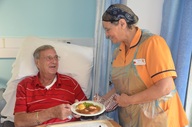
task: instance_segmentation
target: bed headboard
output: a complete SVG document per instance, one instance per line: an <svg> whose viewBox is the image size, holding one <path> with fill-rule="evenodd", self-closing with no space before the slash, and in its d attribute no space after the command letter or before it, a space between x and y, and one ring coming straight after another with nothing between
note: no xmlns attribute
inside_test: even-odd
<svg viewBox="0 0 192 127"><path fill-rule="evenodd" d="M20 47L22 42L23 42L25 38L7 37L9 38L1 37L0 38L0 58L15 58ZM94 47L94 43L93 38L47 38L45 39L50 39L56 41L62 41L64 43L76 44L77 45L90 47Z"/></svg>

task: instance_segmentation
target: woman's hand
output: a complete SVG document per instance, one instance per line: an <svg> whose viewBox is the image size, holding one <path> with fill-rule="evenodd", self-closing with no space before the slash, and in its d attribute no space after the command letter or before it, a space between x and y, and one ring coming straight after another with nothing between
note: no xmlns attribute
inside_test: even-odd
<svg viewBox="0 0 192 127"><path fill-rule="evenodd" d="M97 94L95 94L93 98L93 101L98 102L104 104L105 100L105 99Z"/></svg>
<svg viewBox="0 0 192 127"><path fill-rule="evenodd" d="M115 109L116 109L117 105L118 106L115 100L114 101L115 97L115 96L119 96L119 95L115 93L112 95L106 100L102 97L97 94L94 96L93 100L96 102L102 103L105 107L107 112L109 112Z"/></svg>
<svg viewBox="0 0 192 127"><path fill-rule="evenodd" d="M114 97L115 101L119 104L117 105L121 107L126 107L130 105L130 101L129 103L130 99L130 97L126 94L122 93L122 94Z"/></svg>

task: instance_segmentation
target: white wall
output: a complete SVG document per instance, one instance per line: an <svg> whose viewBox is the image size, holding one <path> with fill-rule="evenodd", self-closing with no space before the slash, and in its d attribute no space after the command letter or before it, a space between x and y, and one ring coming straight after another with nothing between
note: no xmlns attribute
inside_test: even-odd
<svg viewBox="0 0 192 127"><path fill-rule="evenodd" d="M128 4L126 5L131 8L139 18L139 21L137 25L142 29L147 29L151 31L151 32L156 34L160 34L161 25L162 17L162 9L164 0L128 0L125 2L125 0L123 2Z"/></svg>

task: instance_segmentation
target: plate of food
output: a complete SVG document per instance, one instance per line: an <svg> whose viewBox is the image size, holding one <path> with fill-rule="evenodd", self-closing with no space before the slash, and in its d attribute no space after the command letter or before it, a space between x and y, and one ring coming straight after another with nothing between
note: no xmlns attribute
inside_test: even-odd
<svg viewBox="0 0 192 127"><path fill-rule="evenodd" d="M105 110L105 106L102 104L97 102L91 101L81 101L74 103L71 107L71 111L76 114L82 116L96 116L102 114Z"/></svg>

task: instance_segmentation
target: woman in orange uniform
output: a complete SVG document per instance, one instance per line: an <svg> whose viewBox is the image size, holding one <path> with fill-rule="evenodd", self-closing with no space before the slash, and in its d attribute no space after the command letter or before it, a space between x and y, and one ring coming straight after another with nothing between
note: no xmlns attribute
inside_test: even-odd
<svg viewBox="0 0 192 127"><path fill-rule="evenodd" d="M102 97L106 99L114 93L120 94L115 99L118 104L119 108L118 109L120 125L124 127L182 127L188 124L185 112L182 105L174 83L174 80L177 76L174 64L172 58L170 50L166 42L161 36L155 35L145 30L142 30L135 25L138 21L138 18L130 8L124 5L120 4L114 4L109 7L104 13L102 17L102 21L106 36L115 44L120 42L120 46L115 50L114 55L114 60L112 64L112 81L114 85L114 89L104 96Z"/></svg>

